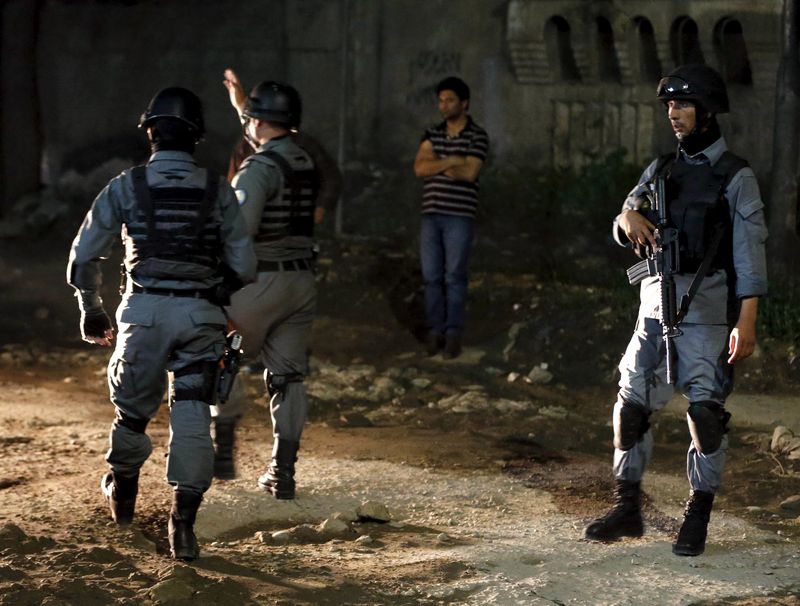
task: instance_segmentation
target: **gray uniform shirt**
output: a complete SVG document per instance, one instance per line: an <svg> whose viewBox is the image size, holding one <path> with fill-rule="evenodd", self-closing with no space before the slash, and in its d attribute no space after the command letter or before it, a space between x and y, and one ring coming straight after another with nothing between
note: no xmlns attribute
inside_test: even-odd
<svg viewBox="0 0 800 606"><path fill-rule="evenodd" d="M85 218L71 247L67 276L69 284L82 291L97 292L101 283L100 261L108 257L114 243L121 236L128 252L128 237L123 226L136 220L137 203L130 171L126 170L109 182L96 198ZM212 211L220 222L220 237L223 245L222 260L246 283L254 280L256 261L251 242L231 187L224 179L220 179L216 204ZM152 155L147 164L147 180L150 187L192 187L202 189L206 187L206 170L198 167L190 153L175 151L159 151ZM199 265L175 261L182 275L195 276L189 279L167 279L143 276L136 281L142 286L159 288L202 289L217 285L221 280L220 275L208 275L208 269Z"/></svg>
<svg viewBox="0 0 800 606"><path fill-rule="evenodd" d="M280 168L269 158L253 154L246 159L234 177L232 182L249 235L253 237L257 235L263 211L266 205L281 205L283 195L284 179ZM266 242L255 242L255 250L258 260L281 261L312 257L313 238L304 236L287 236L277 240ZM287 135L272 139L259 147L256 152L267 150L273 151L281 155L294 170L313 170L314 166L310 156Z"/></svg>
<svg viewBox="0 0 800 606"><path fill-rule="evenodd" d="M725 192L729 205L733 231L733 264L736 275L736 297L741 298L766 295L767 291L767 280L765 242L767 235L762 202L756 178L751 168L745 167L734 175ZM705 277L697 294L692 301L685 322L703 324L726 324L727 295L726 272L721 270ZM660 291L657 277L650 277L641 282L639 318L660 318ZM630 209L637 210L641 207L643 197L647 189L647 184L654 176L657 163L657 158L643 172L636 187L630 192L623 204L623 212ZM705 163L715 164L727 149L725 138L721 137L709 147L690 157L682 151L683 158L687 163L697 165ZM675 275L678 299L687 291L694 275L690 274ZM613 236L618 243L624 246L630 245L624 233L618 226L621 214L614 219Z"/></svg>

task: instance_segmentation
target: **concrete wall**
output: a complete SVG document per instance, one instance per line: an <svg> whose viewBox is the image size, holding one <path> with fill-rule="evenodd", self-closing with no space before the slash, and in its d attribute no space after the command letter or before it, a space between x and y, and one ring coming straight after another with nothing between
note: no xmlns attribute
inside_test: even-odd
<svg viewBox="0 0 800 606"><path fill-rule="evenodd" d="M490 131L495 151L502 154L507 148L508 130L515 125L507 123L506 116L515 110L508 107L509 86L512 82L508 64L504 57L504 6L508 3L502 0L461 0L456 6L447 1L392 0L382 3L380 50L380 101L377 127L381 158L413 158L425 127L441 120L436 109L435 84L448 75L459 75L469 84L472 92L471 111L476 120Z"/></svg>
<svg viewBox="0 0 800 606"><path fill-rule="evenodd" d="M446 75L461 75L473 88L472 114L491 134L494 163L515 155L541 165L577 166L620 145L628 149L629 160L643 164L654 154L675 145L660 106L653 99L658 74L643 78L636 25L643 17L652 25L655 53L662 74L674 66L672 31L677 21L688 16L696 22L700 47L708 64L722 66L713 44L715 29L725 16L740 22L753 75L752 84L730 86L733 113L722 120L727 138L762 174L769 170L776 70L780 38L780 3L776 0L624 0L610 1L560 0L289 0L4 0L0 5L2 156L0 212L22 193L38 187L38 177L51 184L70 167L83 173L110 157L141 158L146 152L143 135L135 127L150 96L161 87L180 84L197 91L206 106L208 134L198 153L200 160L222 170L240 128L220 81L224 67L234 66L248 87L263 79L284 79L294 84L304 97L304 129L316 135L353 170L374 165L409 169L424 127L439 120L432 89ZM575 78L564 78L554 47L553 18L568 26ZM607 24L611 33L598 29L598 19Z"/></svg>
<svg viewBox="0 0 800 606"><path fill-rule="evenodd" d="M527 114L533 119L525 122L533 129L517 133L524 139L532 138L533 131L548 133L539 151L553 163L578 165L612 144L627 147L631 161L642 163L655 152L670 148L674 142L661 106L653 101L658 75L643 77L640 68L640 45L635 24L644 18L651 25L660 73L664 75L676 66L676 48L670 32L683 20L691 19L697 26L697 40L705 62L722 71L727 57L714 45L714 33L724 19L735 20L742 26L744 43L752 72L752 84L728 83L732 112L720 120L729 145L747 156L757 171L767 171L770 165L775 87L780 38L780 3L776 1L714 0L683 2L660 0L604 2L539 0L511 0L508 10L508 44L511 67L522 97L531 97L531 105L538 110ZM560 18L569 25L572 52L579 76L577 82L560 79L552 54L548 52L547 25L552 18ZM597 20L605 19L611 26L614 42L611 52L619 67L619 78L611 79L601 73L601 52Z"/></svg>
<svg viewBox="0 0 800 606"><path fill-rule="evenodd" d="M141 154L145 137L135 126L152 93L165 86L182 85L196 92L204 102L207 127L206 141L199 149L200 159L224 167L224 158L237 133L238 123L221 83L224 68L236 65L245 81L254 84L255 78L283 78L286 74L283 1L231 2L187 1L128 3L71 2L49 0L42 11L37 55L44 141L44 180L51 183L65 168L87 169L111 155Z"/></svg>
<svg viewBox="0 0 800 606"><path fill-rule="evenodd" d="M0 217L6 205L4 199L12 200L40 187L39 170L41 150L41 130L40 111L36 89L38 74L35 61L35 44L38 27L39 2L32 0L26 2L18 1L0 3Z"/></svg>

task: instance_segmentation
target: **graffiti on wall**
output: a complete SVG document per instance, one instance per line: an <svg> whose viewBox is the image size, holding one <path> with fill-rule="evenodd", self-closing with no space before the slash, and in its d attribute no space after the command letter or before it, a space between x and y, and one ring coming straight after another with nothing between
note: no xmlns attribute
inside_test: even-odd
<svg viewBox="0 0 800 606"><path fill-rule="evenodd" d="M458 74L461 68L461 52L425 50L420 52L409 61L406 103L414 107L429 106L435 97L435 88L438 81L447 76Z"/></svg>
<svg viewBox="0 0 800 606"><path fill-rule="evenodd" d="M294 10L297 16L301 21L307 25L311 25L319 16L323 14L324 2L323 0L301 0L292 4L290 8Z"/></svg>

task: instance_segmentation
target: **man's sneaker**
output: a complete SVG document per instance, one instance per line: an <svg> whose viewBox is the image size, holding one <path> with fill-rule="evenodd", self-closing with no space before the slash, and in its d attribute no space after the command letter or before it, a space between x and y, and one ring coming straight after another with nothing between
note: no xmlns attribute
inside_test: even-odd
<svg viewBox="0 0 800 606"><path fill-rule="evenodd" d="M425 343L425 351L427 356L431 357L436 355L445 345L445 339L443 335L433 333L429 333L426 338Z"/></svg>
<svg viewBox="0 0 800 606"><path fill-rule="evenodd" d="M447 359L453 359L458 357L462 353L461 339L459 334L448 334L445 339L443 354L443 357Z"/></svg>

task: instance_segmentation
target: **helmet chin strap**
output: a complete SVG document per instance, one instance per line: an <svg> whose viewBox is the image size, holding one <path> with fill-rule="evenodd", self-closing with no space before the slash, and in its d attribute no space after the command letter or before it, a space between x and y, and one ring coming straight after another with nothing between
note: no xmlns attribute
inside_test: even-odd
<svg viewBox="0 0 800 606"><path fill-rule="evenodd" d="M252 118L247 117L243 116L242 122L242 126L243 136L253 149L258 149L260 143L253 137L249 133L247 127Z"/></svg>
<svg viewBox="0 0 800 606"><path fill-rule="evenodd" d="M243 133L244 137L251 146L255 149L257 149L260 145L260 143L248 133L246 127L244 130L243 128Z"/></svg>

